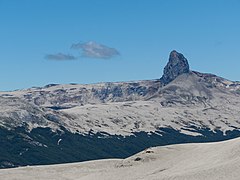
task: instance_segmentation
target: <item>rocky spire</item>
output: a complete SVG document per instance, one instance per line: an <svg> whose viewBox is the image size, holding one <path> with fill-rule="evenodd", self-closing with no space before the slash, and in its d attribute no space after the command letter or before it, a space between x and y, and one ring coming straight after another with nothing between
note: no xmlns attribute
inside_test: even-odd
<svg viewBox="0 0 240 180"><path fill-rule="evenodd" d="M164 69L164 73L162 77L161 76L161 81L163 84L167 84L173 80L178 76L184 73L190 73L189 66L187 59L183 56L183 54L176 52L178 51L173 50L170 54L169 58L169 62L167 64Z"/></svg>

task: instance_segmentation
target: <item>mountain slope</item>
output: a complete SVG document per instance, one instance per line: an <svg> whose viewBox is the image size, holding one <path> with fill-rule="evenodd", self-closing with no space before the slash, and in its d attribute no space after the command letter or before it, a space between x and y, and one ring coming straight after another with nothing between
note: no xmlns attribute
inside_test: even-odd
<svg viewBox="0 0 240 180"><path fill-rule="evenodd" d="M152 180L157 179L162 180L166 179L191 180L191 179L200 180L210 179L215 180L222 179L235 180L239 179L240 161L239 148L240 150L240 138L229 140L229 141L214 143L190 144L174 145L150 148L145 150L126 159L116 159L92 161L79 163L67 164L48 166L37 166L20 168L4 170L0 170L0 174L1 178L10 180L15 179L22 180L39 179L37 180L49 179L53 180L58 179L66 179L71 180L75 179L84 180L91 180L95 179L104 180L113 180L111 179L119 180L123 179L130 180L135 180L139 179L148 180Z"/></svg>
<svg viewBox="0 0 240 180"><path fill-rule="evenodd" d="M67 85L50 84L44 87L8 92L0 92L0 141L1 145L0 150L0 168L37 164L48 164L80 161L113 157L124 158L152 146L191 142L204 142L225 140L240 136L240 122L239 118L240 108L240 83L230 81L212 74L207 74L191 71L186 58L176 51L172 51L167 65L164 69L164 73L161 79L156 80L129 82L105 83L86 85L71 84Z"/></svg>

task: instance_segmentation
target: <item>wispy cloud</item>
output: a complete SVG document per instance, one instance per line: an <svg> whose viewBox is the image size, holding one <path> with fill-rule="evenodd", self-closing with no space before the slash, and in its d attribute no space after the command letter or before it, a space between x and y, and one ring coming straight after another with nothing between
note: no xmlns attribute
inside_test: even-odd
<svg viewBox="0 0 240 180"><path fill-rule="evenodd" d="M74 60L78 58L74 56L69 54L58 53L56 54L47 54L45 57L45 59L52 60L61 61Z"/></svg>
<svg viewBox="0 0 240 180"><path fill-rule="evenodd" d="M99 44L93 41L90 41L85 43L81 43L73 44L71 47L71 49L75 49L83 51L82 52L82 56L91 58L108 59L112 58L121 54L114 48L108 47L105 45Z"/></svg>

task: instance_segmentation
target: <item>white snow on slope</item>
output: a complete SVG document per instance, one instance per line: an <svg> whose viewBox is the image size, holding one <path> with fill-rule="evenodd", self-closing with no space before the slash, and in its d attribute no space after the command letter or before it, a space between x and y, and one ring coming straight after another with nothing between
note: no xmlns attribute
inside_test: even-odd
<svg viewBox="0 0 240 180"><path fill-rule="evenodd" d="M156 93L144 96L138 95L138 100L129 99L127 88L134 86L129 83L113 83L111 87L121 87L125 93L123 96L116 99L107 96L104 102L98 102L100 97L105 93L100 93L97 97L93 96L92 89L97 89L101 92L101 87L104 91L109 88L107 83L86 86L82 85L59 85L41 88L31 89L24 91L20 91L8 92L12 97L0 97L0 117L1 119L0 126L5 124L15 126L28 123L31 129L39 126L44 127L48 126L54 129L58 127L63 126L71 132L78 132L82 134L102 132L114 135L116 134L125 136L142 131L149 133L153 133L161 128L172 128L186 134L195 136L200 135L198 130L210 128L213 132L219 130L225 133L229 130L240 130L240 121L239 117L240 111L240 93L230 91L223 86L229 83L223 80L207 80L203 76L192 73L181 75L169 84L161 88ZM158 81L142 81L137 83L137 87L144 87L148 88L157 86ZM77 105L78 97L84 94L81 93L85 88L87 91L84 96L89 100L84 105ZM55 105L61 101L61 106L66 107L55 111L45 106L50 105ZM39 103L42 102L41 105L34 104L35 100ZM115 100L119 100L123 97L123 101L115 102ZM30 93L32 94L30 100L27 98Z"/></svg>
<svg viewBox="0 0 240 180"><path fill-rule="evenodd" d="M127 135L137 132L143 131L148 132L154 132L162 127L170 127L180 131L185 134L194 135L201 135L196 132L192 132L190 126L194 126L200 128L207 127L214 131L217 129L225 132L228 130L232 130L236 127L240 127L239 120L240 109L236 105L227 104L223 107L216 104L213 108L202 105L187 107L175 108L177 107L162 107L157 101L137 101L135 102L125 102L105 104L95 105L88 105L62 110L61 111L70 115L75 123L73 129L77 127L79 131L83 133L91 130L94 132L106 132L110 134ZM240 105L240 103L236 104Z"/></svg>

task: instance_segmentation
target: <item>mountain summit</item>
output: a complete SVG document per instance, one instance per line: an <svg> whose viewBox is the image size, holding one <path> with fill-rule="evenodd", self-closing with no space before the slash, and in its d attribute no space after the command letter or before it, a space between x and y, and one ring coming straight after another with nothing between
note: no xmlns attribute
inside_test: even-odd
<svg viewBox="0 0 240 180"><path fill-rule="evenodd" d="M189 73L190 72L189 67L188 61L187 60L184 56L183 54L176 52L178 51L173 50L170 54L169 58L169 62L167 64L164 69L164 73L162 77L161 76L161 81L163 84L167 84L173 80L178 76L185 73Z"/></svg>
<svg viewBox="0 0 240 180"><path fill-rule="evenodd" d="M181 54L176 51L171 51L162 79L125 82L112 82L85 85L77 84L50 84L46 86L8 92L0 92L0 168L45 164L61 163L110 158L125 158L149 147L180 143L207 142L224 140L240 136L240 123L239 119L240 109L240 82L231 81L212 74L190 71L187 59ZM143 160L137 158L134 162Z"/></svg>

